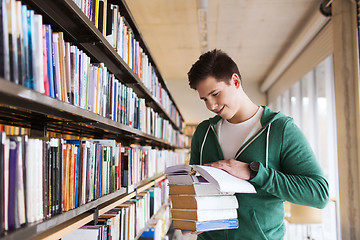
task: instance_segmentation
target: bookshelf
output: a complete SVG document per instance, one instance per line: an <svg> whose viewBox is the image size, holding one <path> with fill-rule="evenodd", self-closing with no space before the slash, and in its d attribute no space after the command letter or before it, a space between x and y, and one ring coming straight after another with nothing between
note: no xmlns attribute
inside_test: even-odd
<svg viewBox="0 0 360 240"><path fill-rule="evenodd" d="M67 41L75 43L85 51L91 57L93 61L101 62L105 64L110 72L111 72L126 85L134 89L138 96L145 99L148 105L161 114L164 118L169 120L176 130L183 131L183 123L178 124L170 116L144 85L136 75L118 54L101 33L72 0L56 0L52 1L40 0L24 0L23 2L43 16L44 22L48 23L55 27L59 31L64 32ZM151 57L150 53L136 25L131 16L130 12L124 12L125 17L128 16L127 21L132 28L143 47L153 65L161 83L169 94L172 101L176 107L178 109L172 96L171 95L165 82L161 76L155 62ZM122 11L129 10L124 1L113 1L119 6ZM183 122L183 118L180 113L181 122Z"/></svg>
<svg viewBox="0 0 360 240"><path fill-rule="evenodd" d="M30 128L31 132L35 132L33 136L40 137L44 137L47 130L60 133L80 135L84 137L101 138L109 138L132 142L133 143L137 142L155 145L160 147L175 148L177 146L166 141L155 137L123 124L111 120L89 111L47 96L25 87L5 80L0 78L0 112L1 116L0 121L1 124L9 124L21 127ZM9 106L15 107L16 109L7 107Z"/></svg>
<svg viewBox="0 0 360 240"><path fill-rule="evenodd" d="M96 217L104 213L118 205L136 196L137 192L141 192L158 182L164 179L164 174L150 179L148 179L138 184L138 187L132 193L126 193L126 189L123 189L117 192L106 195L100 198L79 207L71 210L60 215L57 215L40 223L32 224L8 234L0 239L6 240L27 239L58 239L91 221Z"/></svg>
<svg viewBox="0 0 360 240"><path fill-rule="evenodd" d="M102 116L98 114L79 107L56 99L31 89L0 78L0 124L30 129L30 137L47 137L49 132L59 134L63 136L74 136L78 138L114 139L126 146L133 144L144 146L149 146L159 149L173 150L183 147L178 145ZM148 57L162 87L167 93L179 116L175 118L159 100L146 86L117 52L104 36L72 0L23 0L21 2L43 16L43 23L50 24L54 30L64 33L65 41L73 43L90 57L92 63L103 63L107 69L111 73L124 84L135 92L139 98L145 99L146 106L150 107L164 119L168 120L175 131L183 134L184 126L183 118L164 80L161 75L151 54L124 1L107 0L119 6L120 11L133 31L135 37ZM58 239L93 220L122 203L134 197L139 193L154 185L165 178L164 174L159 174L136 183L135 186L125 187L62 213L34 223L29 223L0 237L5 240L26 239Z"/></svg>

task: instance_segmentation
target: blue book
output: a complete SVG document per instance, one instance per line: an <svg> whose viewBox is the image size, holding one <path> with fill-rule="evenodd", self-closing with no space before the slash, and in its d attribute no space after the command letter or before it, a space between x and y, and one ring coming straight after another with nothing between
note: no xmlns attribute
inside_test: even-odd
<svg viewBox="0 0 360 240"><path fill-rule="evenodd" d="M36 89L36 83L34 77L34 67L35 69L33 62L34 52L34 23L33 19L34 15L35 14L33 10L27 10L27 16L28 44L28 52L27 56L28 58L27 60L29 65L28 68L28 77L25 81L25 86L32 89Z"/></svg>
<svg viewBox="0 0 360 240"><path fill-rule="evenodd" d="M77 147L76 152L77 150L76 161L75 178L75 208L77 208L79 206L78 201L78 196L79 190L78 192L79 184L79 164L80 150L81 146L80 145L80 141L78 140L66 140L66 143L74 145Z"/></svg>
<svg viewBox="0 0 360 240"><path fill-rule="evenodd" d="M2 0L0 4L0 56L0 77L1 77L7 80L10 80L10 66L9 45L9 41L8 22L6 1Z"/></svg>
<svg viewBox="0 0 360 240"><path fill-rule="evenodd" d="M79 180L79 160L80 152L80 148L81 147L77 146L77 150L76 163L75 182L75 208L79 206L78 201L78 196L79 190L78 192Z"/></svg>
<svg viewBox="0 0 360 240"><path fill-rule="evenodd" d="M235 229L239 227L239 224L237 219L228 219L224 220L220 220L204 221L200 221L180 220L173 220L173 222L174 228L184 230L198 232L211 231L216 230Z"/></svg>
<svg viewBox="0 0 360 240"><path fill-rule="evenodd" d="M78 55L78 73L79 71L78 78L78 88L79 90L78 95L79 93L78 100L78 106L82 108L83 108L82 100L83 92L83 85L82 87L83 81L83 65L82 52L83 51L79 50Z"/></svg>
<svg viewBox="0 0 360 240"><path fill-rule="evenodd" d="M26 81L28 81L30 72L30 68L31 66L28 61L29 57L29 51L30 51L29 47L28 25L27 12L28 10L26 5L22 5L22 23L22 34L23 38L24 54L25 61L24 70L24 82L21 84L25 85Z"/></svg>
<svg viewBox="0 0 360 240"><path fill-rule="evenodd" d="M114 80L113 93L113 103L112 118L113 121L117 121L117 107L119 103L118 102L118 81L116 80Z"/></svg>
<svg viewBox="0 0 360 240"><path fill-rule="evenodd" d="M8 194L9 192L8 201L8 230L13 230L19 227L17 209L17 189L18 191L17 184L17 170L16 166L17 166L18 143L15 139L11 138L10 139L9 161L9 189Z"/></svg>
<svg viewBox="0 0 360 240"><path fill-rule="evenodd" d="M45 24L45 28L46 32L45 34L46 42L47 62L47 67L49 84L50 96L53 98L55 98L55 88L53 66L53 61L52 36L52 30L51 25L47 24Z"/></svg>

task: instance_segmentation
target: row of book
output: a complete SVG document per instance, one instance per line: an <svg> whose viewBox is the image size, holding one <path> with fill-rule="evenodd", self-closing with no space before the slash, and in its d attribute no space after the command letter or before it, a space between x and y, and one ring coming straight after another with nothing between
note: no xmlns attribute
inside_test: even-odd
<svg viewBox="0 0 360 240"><path fill-rule="evenodd" d="M167 190L163 189L167 186L167 182L164 180L153 187L148 189L143 192L138 193L136 197L127 201L104 214L100 215L97 222L93 221L84 226L74 231L62 238L63 240L82 239L95 239L93 240L109 239L130 240L140 235L147 225L149 220L166 202L162 202L162 193Z"/></svg>
<svg viewBox="0 0 360 240"><path fill-rule="evenodd" d="M174 130L169 122L161 117L145 104L145 100L138 97L132 89L123 84L110 73L102 63L90 63L90 57L77 47L65 41L63 32L53 32L51 25L43 24L42 16L29 9L19 1L11 0L7 1L1 0L1 19L0 26L2 35L0 44L0 76L17 84L23 85L46 95L96 113L100 115L114 120L170 142L175 145L183 146L184 142L178 131Z"/></svg>
<svg viewBox="0 0 360 240"><path fill-rule="evenodd" d="M25 135L11 136L1 132L0 137L0 219L0 228L1 232L14 230L28 223L35 222L61 213L80 206L102 196L116 191L123 187L133 189L135 184L146 178L152 177L162 172L168 165L177 164L184 161L182 153L178 153L167 150L158 150L145 146L127 147L122 145L114 140L94 139L68 140L56 138L36 139L29 138Z"/></svg>
<svg viewBox="0 0 360 240"><path fill-rule="evenodd" d="M149 90L165 109L179 127L182 127L182 121L178 111L171 100L169 95L159 81L154 68L149 60L149 58L140 45L139 41L135 38L135 34L126 20L121 14L118 5L110 3L106 0L73 0L77 5L99 30L117 52L129 66Z"/></svg>

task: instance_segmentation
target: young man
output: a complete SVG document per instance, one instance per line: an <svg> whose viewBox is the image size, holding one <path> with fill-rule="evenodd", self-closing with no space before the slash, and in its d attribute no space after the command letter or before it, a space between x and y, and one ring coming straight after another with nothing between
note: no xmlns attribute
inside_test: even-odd
<svg viewBox="0 0 360 240"><path fill-rule="evenodd" d="M199 124L192 138L190 164L205 164L222 169L239 178L250 181L257 190L257 194L236 194L239 204L238 212L239 228L234 230L226 230L205 232L198 235L198 239L247 239L251 240L262 239L283 239L285 233L284 216L284 201L319 208L324 208L328 201L328 184L322 173L314 154L305 137L290 117L273 111L265 106L258 106L251 101L242 88L241 77L237 65L226 53L216 49L203 54L191 68L188 74L190 87L196 90L208 109L218 115Z"/></svg>

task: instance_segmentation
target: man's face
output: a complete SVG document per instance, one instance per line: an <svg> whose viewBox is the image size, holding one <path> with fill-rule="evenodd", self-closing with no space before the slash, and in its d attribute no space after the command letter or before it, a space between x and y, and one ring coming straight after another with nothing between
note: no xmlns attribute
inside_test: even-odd
<svg viewBox="0 0 360 240"><path fill-rule="evenodd" d="M209 77L202 81L198 83L197 88L198 93L200 98L205 102L207 108L211 111L219 115L223 118L227 120L231 120L239 109L239 95L240 81L234 73L232 77L229 84L222 81L218 81L213 77Z"/></svg>

